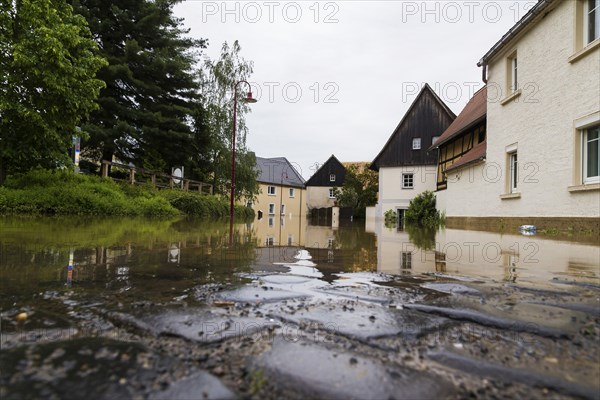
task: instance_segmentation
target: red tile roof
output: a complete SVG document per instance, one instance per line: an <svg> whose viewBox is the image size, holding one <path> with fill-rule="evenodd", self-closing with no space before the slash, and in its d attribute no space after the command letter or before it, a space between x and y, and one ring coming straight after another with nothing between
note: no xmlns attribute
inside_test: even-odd
<svg viewBox="0 0 600 400"><path fill-rule="evenodd" d="M476 92L458 116L443 133L429 149L430 150L437 148L442 144L457 136L481 121L485 119L487 110L487 86L484 86L483 88Z"/></svg>
<svg viewBox="0 0 600 400"><path fill-rule="evenodd" d="M471 164L481 160L484 160L486 156L486 140L483 141L475 146L465 154L455 163L447 169L447 172L469 164Z"/></svg>

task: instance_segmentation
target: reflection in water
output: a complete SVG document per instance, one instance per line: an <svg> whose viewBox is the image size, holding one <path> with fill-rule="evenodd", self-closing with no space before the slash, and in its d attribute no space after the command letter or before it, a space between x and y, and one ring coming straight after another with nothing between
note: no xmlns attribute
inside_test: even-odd
<svg viewBox="0 0 600 400"><path fill-rule="evenodd" d="M454 274L488 278L508 282L540 280L547 281L563 275L573 279L599 281L600 246L517 235L450 229L435 232L423 231L407 226L405 231L385 228L382 223L373 225L374 232L365 231L360 221L337 228L310 225L305 219L286 218L284 225L269 227L267 219L237 226L234 249L228 247L228 221L117 219L68 219L70 229L64 229L68 220L55 218L0 218L0 285L3 305L13 304L16 299L46 290L79 290L107 297L118 303L119 297L110 297L114 293L143 298L171 299L199 284L217 282L243 282L237 272L275 268L274 263L289 262L299 249L307 249L327 278L339 272L375 271L392 274Z"/></svg>
<svg viewBox="0 0 600 400"><path fill-rule="evenodd" d="M587 279L600 284L600 246L596 245L545 239L538 236L525 236L517 234L511 234L453 229L442 229L436 232L420 230L407 226L405 231L398 231L394 228L387 228L381 223L371 221L368 226L377 233L377 271L385 273L396 274L447 273L496 279L500 281L515 282L524 280L547 282L561 275L566 275L575 280Z"/></svg>
<svg viewBox="0 0 600 400"><path fill-rule="evenodd" d="M123 293L138 296L140 300L161 297L169 300L172 293L178 293L200 283L211 282L240 281L235 272L248 270L254 259L255 239L240 226L236 236L236 247L228 248L228 221L117 219L68 219L69 225L75 229L64 229L67 220L59 218L1 218L0 223L0 306L5 307L18 303L18 298L31 298L31 294L46 290L75 290L79 293L105 297L108 302L121 300L115 294Z"/></svg>

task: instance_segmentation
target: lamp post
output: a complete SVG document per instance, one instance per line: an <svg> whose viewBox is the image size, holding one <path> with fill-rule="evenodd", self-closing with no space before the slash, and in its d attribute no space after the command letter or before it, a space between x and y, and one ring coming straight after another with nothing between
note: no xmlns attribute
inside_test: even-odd
<svg viewBox="0 0 600 400"><path fill-rule="evenodd" d="M232 157L231 180L230 209L230 219L229 242L230 247L233 243L233 232L234 210L234 200L235 178L235 165L236 135L237 101L237 88L240 83L244 83L248 86L248 90L247 95L242 101L246 103L255 103L258 101L252 97L251 87L249 83L245 80L241 80L236 83L234 87L234 99L233 122L232 145Z"/></svg>

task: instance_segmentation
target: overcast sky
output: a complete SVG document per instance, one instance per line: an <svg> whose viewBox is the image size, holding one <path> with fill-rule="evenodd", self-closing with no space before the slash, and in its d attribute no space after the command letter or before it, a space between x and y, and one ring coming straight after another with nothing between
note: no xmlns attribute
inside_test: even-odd
<svg viewBox="0 0 600 400"><path fill-rule="evenodd" d="M473 93L482 86L481 71L475 64L536 2L532 1L331 1L263 1L252 2L187 0L175 8L175 15L182 17L192 36L209 39L209 47L204 53L215 60L218 56L222 42L238 40L242 48L242 57L254 62L254 73L250 80L255 87L253 92L259 99L246 119L249 130L248 147L260 157L285 157L294 164L306 180L315 172L315 163L322 164L333 154L341 161L373 161L416 96L423 83L427 82L457 115Z"/></svg>

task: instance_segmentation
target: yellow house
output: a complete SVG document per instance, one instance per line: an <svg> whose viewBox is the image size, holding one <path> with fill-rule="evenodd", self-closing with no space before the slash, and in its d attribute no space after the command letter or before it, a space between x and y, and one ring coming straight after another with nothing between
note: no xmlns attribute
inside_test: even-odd
<svg viewBox="0 0 600 400"><path fill-rule="evenodd" d="M306 194L305 181L288 160L284 157L270 158L256 157L256 167L260 173L257 179L261 191L253 201L248 203L254 210L256 214L255 220L250 227L258 239L258 246L295 246L303 244L304 240L303 233L306 227Z"/></svg>

